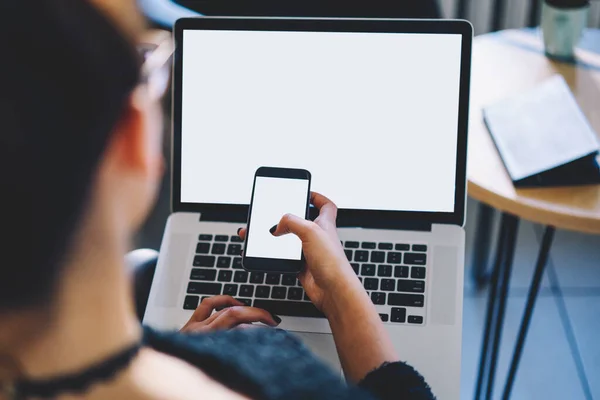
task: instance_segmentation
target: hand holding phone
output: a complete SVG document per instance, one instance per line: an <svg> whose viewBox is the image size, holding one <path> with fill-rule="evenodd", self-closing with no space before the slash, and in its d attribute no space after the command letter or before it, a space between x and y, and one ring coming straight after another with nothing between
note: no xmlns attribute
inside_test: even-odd
<svg viewBox="0 0 600 400"><path fill-rule="evenodd" d="M245 269L249 271L260 271L286 273L297 273L301 271L304 264L304 258L302 252L302 243L296 235L288 235L277 237L272 235L271 229L278 224L282 216L289 213L306 219L308 217L309 207L311 175L307 170L294 169L262 167L256 171L249 213L245 248L242 262Z"/></svg>
<svg viewBox="0 0 600 400"><path fill-rule="evenodd" d="M301 239L303 246L303 253L306 265L298 277L306 293L317 308L327 315L331 315L354 304L354 308L359 307L356 303L372 305L360 281L350 265L339 238L336 227L337 207L332 201L323 195L315 192L311 192L310 203L319 211L319 215L313 222L297 216L291 215L281 218L274 233L275 236L295 236ZM239 229L239 237L246 240L247 228Z"/></svg>

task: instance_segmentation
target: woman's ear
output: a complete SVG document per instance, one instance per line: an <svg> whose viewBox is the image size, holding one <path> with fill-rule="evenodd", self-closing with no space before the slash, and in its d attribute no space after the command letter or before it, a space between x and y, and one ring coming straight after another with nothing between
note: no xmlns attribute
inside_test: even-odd
<svg viewBox="0 0 600 400"><path fill-rule="evenodd" d="M144 221L156 197L157 190L164 170L164 162L162 152L162 111L159 103L147 96L145 85L141 85L132 92L128 102L123 109L120 119L112 131L112 135L101 163L99 173L99 190L104 194L103 198L111 199L109 203L121 210L121 217L129 221L132 229L138 229L140 224Z"/></svg>
<svg viewBox="0 0 600 400"><path fill-rule="evenodd" d="M135 174L152 175L156 174L157 164L162 164L160 132L162 128L160 121L153 121L156 117L151 114L160 113L160 109L154 111L146 92L146 86L140 85L131 94L128 102L124 108L120 118L111 135L111 140L107 149L107 158L112 161L112 164L120 169L125 173L128 171Z"/></svg>

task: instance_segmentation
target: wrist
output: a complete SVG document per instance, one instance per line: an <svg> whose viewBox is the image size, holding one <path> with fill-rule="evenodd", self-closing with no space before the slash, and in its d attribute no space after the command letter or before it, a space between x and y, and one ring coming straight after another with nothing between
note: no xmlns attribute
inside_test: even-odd
<svg viewBox="0 0 600 400"><path fill-rule="evenodd" d="M347 279L338 280L336 284L331 287L326 293L327 293L322 302L322 311L331 322L348 317L356 317L363 318L366 313L376 313L376 312L368 295L364 289L361 283L355 275Z"/></svg>

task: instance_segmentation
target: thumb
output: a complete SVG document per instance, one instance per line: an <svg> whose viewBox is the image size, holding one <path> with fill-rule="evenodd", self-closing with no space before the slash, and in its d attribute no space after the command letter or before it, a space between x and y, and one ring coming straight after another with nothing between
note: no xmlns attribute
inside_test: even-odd
<svg viewBox="0 0 600 400"><path fill-rule="evenodd" d="M271 228L271 233L275 236L280 236L291 233L296 235L303 241L309 240L311 236L316 233L317 225L313 222L304 219L292 214L285 214L281 219L278 225Z"/></svg>

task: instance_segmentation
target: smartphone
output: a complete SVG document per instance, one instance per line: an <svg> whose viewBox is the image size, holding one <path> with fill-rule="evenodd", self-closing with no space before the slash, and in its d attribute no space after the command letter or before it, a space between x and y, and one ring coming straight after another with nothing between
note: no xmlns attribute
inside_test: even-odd
<svg viewBox="0 0 600 400"><path fill-rule="evenodd" d="M295 235L291 234L276 237L271 234L270 229L279 222L285 214L290 213L303 218L308 218L310 197L311 174L307 170L282 168L260 167L255 174L254 181L248 217L246 240L242 263L244 268L249 271L254 271L284 273L299 273L304 265L301 240Z"/></svg>

